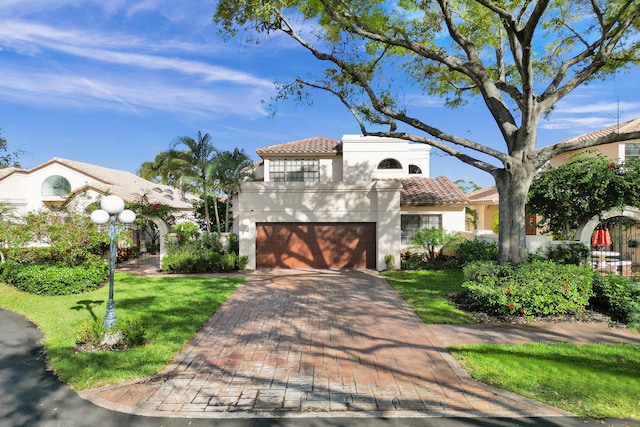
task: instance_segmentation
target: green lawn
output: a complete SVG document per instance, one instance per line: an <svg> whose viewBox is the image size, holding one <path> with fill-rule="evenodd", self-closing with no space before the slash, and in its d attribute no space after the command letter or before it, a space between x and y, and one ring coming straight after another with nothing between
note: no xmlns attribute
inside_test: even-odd
<svg viewBox="0 0 640 427"><path fill-rule="evenodd" d="M568 411L583 416L640 419L640 345L612 345L526 344L524 345L483 345L456 347L450 349L455 357L460 360L465 368L475 379Z"/></svg>
<svg viewBox="0 0 640 427"><path fill-rule="evenodd" d="M435 270L431 271L402 271L384 272L383 276L392 287L401 294L404 299L426 324L474 324L474 318L469 314L456 309L450 301L449 297L454 294L462 292L461 284L463 280L463 274L461 270Z"/></svg>
<svg viewBox="0 0 640 427"><path fill-rule="evenodd" d="M537 400L582 416L640 419L640 345L586 345L556 344L527 344L523 345L482 345L455 347L450 349L474 379ZM465 314L460 314L446 297L460 291L463 278L461 271L445 271L407 271L385 272L384 277L395 288L426 323L463 323L474 322Z"/></svg>
<svg viewBox="0 0 640 427"><path fill-rule="evenodd" d="M123 381L156 373L162 369L237 287L245 279L228 277L220 278L182 277L143 278L117 273L115 285L116 310L119 319L133 317L141 319L147 329L148 345L121 352L74 353L76 334L82 321L103 318L108 291L107 287L81 295L46 297L18 292L13 288L0 283L0 307L23 314L39 326L45 335L45 344L51 366L63 380L76 390ZM581 415L595 417L640 418L640 346L628 345L607 346L599 345L578 346L565 344L491 345L456 347L451 349L475 379ZM400 292L426 323L473 323L472 317L455 309L447 297L460 291L461 271L409 271L387 272L383 275L391 285Z"/></svg>
<svg viewBox="0 0 640 427"><path fill-rule="evenodd" d="M66 296L38 296L20 292L9 286L0 283L0 307L22 314L39 326L44 334L49 363L62 380L76 390L114 383L159 372L203 325L244 279L235 277L214 278L182 277L142 278L118 272L115 277L115 288L114 297L118 319L139 318L147 330L148 344L125 351L117 352L106 351L78 353L74 352L76 335L82 322L94 318L103 320L108 292L107 286L85 294Z"/></svg>

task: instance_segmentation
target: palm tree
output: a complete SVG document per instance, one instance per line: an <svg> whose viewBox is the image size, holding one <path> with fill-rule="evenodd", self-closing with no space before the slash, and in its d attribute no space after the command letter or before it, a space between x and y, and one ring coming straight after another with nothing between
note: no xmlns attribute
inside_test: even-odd
<svg viewBox="0 0 640 427"><path fill-rule="evenodd" d="M247 168L251 167L253 163L243 149L234 148L234 151L224 151L218 156L219 162L219 166L216 172L217 177L220 182L220 186L226 195L226 207L227 219L225 222L225 232L228 232L229 226L229 222L230 200L233 195L239 192L241 182L249 176L246 172Z"/></svg>
<svg viewBox="0 0 640 427"><path fill-rule="evenodd" d="M194 183L189 179L185 179L184 173L189 167L184 153L174 150L169 150L165 151L159 151L155 158L151 161L143 162L137 170L137 175L149 181L172 186L178 188L182 191L182 197L184 197L185 193L194 191Z"/></svg>
<svg viewBox="0 0 640 427"><path fill-rule="evenodd" d="M212 183L212 175L215 168L215 159L220 152L211 144L211 137L208 133L203 135L199 130L197 140L190 137L185 136L177 138L172 144L168 154L174 165L180 164L182 176L193 178L196 182L200 190L204 200L206 232L211 233L211 228L209 216L209 209L207 199L209 185ZM186 146L186 150L177 150L177 146ZM220 226L219 221L217 218L218 232L220 232ZM216 214L217 216L217 204L215 204ZM214 199L215 197L215 185L214 187Z"/></svg>

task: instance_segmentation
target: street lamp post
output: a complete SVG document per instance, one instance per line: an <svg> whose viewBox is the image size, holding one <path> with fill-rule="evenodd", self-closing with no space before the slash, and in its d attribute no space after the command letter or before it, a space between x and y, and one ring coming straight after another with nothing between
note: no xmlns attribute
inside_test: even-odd
<svg viewBox="0 0 640 427"><path fill-rule="evenodd" d="M101 227L109 222L108 231L110 239L110 254L109 265L110 269L109 282L109 294L104 322L104 329L112 328L116 322L116 316L114 298L114 277L116 254L116 238L119 231L127 227L135 221L136 216L134 212L124 208L124 201L119 197L115 195L110 195L102 198L100 208L91 213L90 217L91 221ZM124 225L117 225L117 220L121 222Z"/></svg>

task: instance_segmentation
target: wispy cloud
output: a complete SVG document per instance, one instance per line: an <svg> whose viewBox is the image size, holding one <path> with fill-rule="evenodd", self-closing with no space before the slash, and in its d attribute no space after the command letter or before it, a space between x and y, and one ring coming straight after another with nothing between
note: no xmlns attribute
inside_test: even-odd
<svg viewBox="0 0 640 427"><path fill-rule="evenodd" d="M621 122L640 117L640 102L632 101L617 101L618 95L610 89L605 90L600 84L583 88L569 99L559 102L548 120L541 125L542 130L567 130L576 135L605 127Z"/></svg>
<svg viewBox="0 0 640 427"><path fill-rule="evenodd" d="M169 57L139 53L128 51L143 49L159 41L152 43L116 35L107 37L101 34L94 34L77 31L62 31L51 27L23 22L0 22L0 40L3 44L16 47L19 52L30 53L40 52L44 49L50 49L84 59L127 66L171 71L189 75L198 75L208 82L222 81L238 84L268 88L274 87L272 82L235 69L177 57ZM167 44L160 42L168 53L180 54L182 49L190 50L183 44L168 48Z"/></svg>
<svg viewBox="0 0 640 427"><path fill-rule="evenodd" d="M192 58L190 53L204 48L169 38L161 55L152 52L159 42L123 35L64 29L28 22L0 21L0 47L16 54L11 66L0 68L0 92L6 97L19 101L39 104L76 106L87 105L103 108L125 109L137 112L141 109L151 109L192 114L229 113L244 116L264 115L260 101L270 96L275 88L272 81L235 68ZM48 63L48 71L36 70L26 65L29 61L20 61L19 57L42 58L41 62Z"/></svg>
<svg viewBox="0 0 640 427"><path fill-rule="evenodd" d="M260 100L264 93L258 90L237 91L232 87L219 86L213 87L179 86L160 79L145 79L144 85L135 79L122 79L112 75L90 76L78 74L66 74L42 72L32 72L27 75L19 71L6 71L0 72L0 94L5 100L10 99L31 105L74 107L88 109L86 107L118 110L138 113L142 110L157 110L185 115L193 115L204 117L214 114L219 116L234 115L248 117L263 116L267 114L262 108Z"/></svg>

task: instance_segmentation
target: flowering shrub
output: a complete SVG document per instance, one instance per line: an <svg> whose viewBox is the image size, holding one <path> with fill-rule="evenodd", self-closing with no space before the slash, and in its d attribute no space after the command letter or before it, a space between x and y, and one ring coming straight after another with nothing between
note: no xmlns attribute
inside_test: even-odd
<svg viewBox="0 0 640 427"><path fill-rule="evenodd" d="M45 263L56 263L71 266L80 265L91 259L93 255L100 255L106 250L108 243L108 237L105 233L101 233L88 217L83 215L63 213L58 214L44 211L26 214L25 223L10 223L4 224L0 231L0 236L6 243L6 254L9 259L38 264ZM48 245L40 248L26 247L29 242L38 242Z"/></svg>
<svg viewBox="0 0 640 427"><path fill-rule="evenodd" d="M588 304L592 291L593 272L588 266L562 265L547 261L536 261L515 266L509 265L500 265L490 262L478 262L469 264L464 267L465 281L462 285L477 305L486 311L504 315L542 316L582 312Z"/></svg>
<svg viewBox="0 0 640 427"><path fill-rule="evenodd" d="M194 223L189 221L185 221L176 225L172 227L172 232L176 234L177 244L183 244L197 239L200 233L198 226Z"/></svg>

